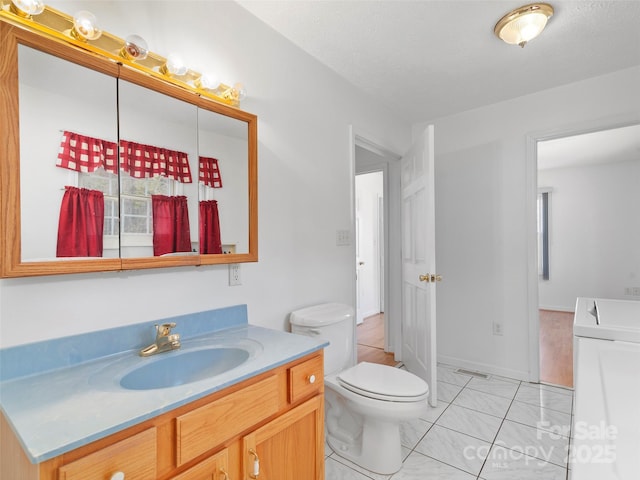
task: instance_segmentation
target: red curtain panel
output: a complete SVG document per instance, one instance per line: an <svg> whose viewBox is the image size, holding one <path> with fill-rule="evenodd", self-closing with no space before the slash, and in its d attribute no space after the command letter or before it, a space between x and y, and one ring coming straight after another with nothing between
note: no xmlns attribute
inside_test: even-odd
<svg viewBox="0 0 640 480"><path fill-rule="evenodd" d="M218 254L222 253L218 208L217 201L213 200L201 201L199 205L199 232L200 254Z"/></svg>
<svg viewBox="0 0 640 480"><path fill-rule="evenodd" d="M64 131L62 137L56 164L59 167L85 173L91 173L101 166L108 172L118 174L117 157L118 149L116 143L75 133L68 131Z"/></svg>
<svg viewBox="0 0 640 480"><path fill-rule="evenodd" d="M184 183L192 183L192 178L187 153L176 151L154 146L141 144L125 140L120 140L120 160L121 168L131 176L135 178L150 178L156 176L163 176Z"/></svg>
<svg viewBox="0 0 640 480"><path fill-rule="evenodd" d="M58 232L57 257L102 257L103 253L104 205L104 197L102 192L88 189L66 186L61 205L60 211Z"/></svg>
<svg viewBox="0 0 640 480"><path fill-rule="evenodd" d="M153 248L155 256L178 252L191 252L191 247L187 200L187 196L174 196L152 195L153 231Z"/></svg>
<svg viewBox="0 0 640 480"><path fill-rule="evenodd" d="M214 158L199 156L199 182L212 188L222 188L222 181L219 167L218 160Z"/></svg>

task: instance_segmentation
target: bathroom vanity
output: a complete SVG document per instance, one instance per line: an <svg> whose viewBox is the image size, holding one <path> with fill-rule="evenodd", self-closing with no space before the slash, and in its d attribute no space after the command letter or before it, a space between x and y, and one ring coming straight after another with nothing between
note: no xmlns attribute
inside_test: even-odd
<svg viewBox="0 0 640 480"><path fill-rule="evenodd" d="M244 324L219 326L203 312L192 319L189 315L172 319L184 334L182 349L147 358L138 356L138 349L102 356L45 372L16 377L0 383L2 397L0 478L32 480L164 480L307 479L320 480L324 478L323 344L305 337ZM221 373L173 386L151 388L143 383L123 388L121 379L138 368L147 368L145 362L157 362L159 375L172 359L177 361L188 352L229 347L247 349L249 358ZM15 359L15 355L49 352L53 355L80 340L98 344L101 336L113 338L113 330L79 336L74 342L29 346L12 351L0 351L2 363ZM124 328L127 335L154 327L144 324ZM203 325L208 323L218 326L203 334ZM74 351L71 355L86 356L83 352ZM14 373L4 370L5 377Z"/></svg>

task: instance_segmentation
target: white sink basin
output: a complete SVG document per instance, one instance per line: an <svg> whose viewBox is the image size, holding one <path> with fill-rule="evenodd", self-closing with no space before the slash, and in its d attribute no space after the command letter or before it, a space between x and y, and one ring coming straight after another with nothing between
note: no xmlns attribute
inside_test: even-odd
<svg viewBox="0 0 640 480"><path fill-rule="evenodd" d="M243 348L235 347L210 347L200 349L177 352L172 355L164 357L160 353L157 358L149 357L149 363L145 363L129 372L120 379L120 384L123 388L131 390L144 390L168 388L201 380L224 373L246 362L250 356L249 351Z"/></svg>

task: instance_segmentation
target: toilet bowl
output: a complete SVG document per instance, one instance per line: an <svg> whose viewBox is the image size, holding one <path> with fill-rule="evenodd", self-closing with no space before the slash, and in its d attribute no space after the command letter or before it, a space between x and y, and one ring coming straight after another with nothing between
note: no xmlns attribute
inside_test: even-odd
<svg viewBox="0 0 640 480"><path fill-rule="evenodd" d="M370 471L381 474L393 474L401 468L402 460L400 425L404 421L416 419L426 412L429 387L422 379L406 371L393 367L365 362L353 365L354 316L351 307L339 304L324 304L292 312L290 319L292 332L316 337L331 342L325 350L325 428L327 443L337 454Z"/></svg>

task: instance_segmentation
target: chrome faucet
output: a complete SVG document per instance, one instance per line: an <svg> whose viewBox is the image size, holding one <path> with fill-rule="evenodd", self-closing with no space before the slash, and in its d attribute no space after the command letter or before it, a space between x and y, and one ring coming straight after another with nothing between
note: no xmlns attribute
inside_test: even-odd
<svg viewBox="0 0 640 480"><path fill-rule="evenodd" d="M180 334L176 333L171 334L171 330L176 327L176 323L165 323L161 325L155 324L156 334L156 339L154 343L142 349L139 354L144 357L154 355L163 352L178 349L180 348Z"/></svg>

